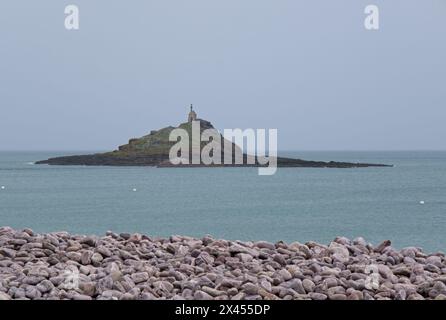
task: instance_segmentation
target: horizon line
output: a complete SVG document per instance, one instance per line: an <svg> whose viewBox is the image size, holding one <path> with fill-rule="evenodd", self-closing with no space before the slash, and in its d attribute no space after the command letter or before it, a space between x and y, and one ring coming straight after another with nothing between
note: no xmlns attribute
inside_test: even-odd
<svg viewBox="0 0 446 320"><path fill-rule="evenodd" d="M277 152L446 152L446 149L282 149ZM94 153L103 152L111 152L114 150L86 149L15 149L0 149L0 152L96 152Z"/></svg>

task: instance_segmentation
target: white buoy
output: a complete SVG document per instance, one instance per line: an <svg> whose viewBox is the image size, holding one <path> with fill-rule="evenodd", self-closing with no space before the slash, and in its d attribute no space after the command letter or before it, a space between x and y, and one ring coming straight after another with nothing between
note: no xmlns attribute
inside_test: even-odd
<svg viewBox="0 0 446 320"><path fill-rule="evenodd" d="M136 192L138 190L135 188L133 188L133 192Z"/></svg>
<svg viewBox="0 0 446 320"><path fill-rule="evenodd" d="M4 190L5 188L5 186L1 186L1 189Z"/></svg>
<svg viewBox="0 0 446 320"><path fill-rule="evenodd" d="M420 201L420 204L423 205L425 204L425 201Z"/></svg>

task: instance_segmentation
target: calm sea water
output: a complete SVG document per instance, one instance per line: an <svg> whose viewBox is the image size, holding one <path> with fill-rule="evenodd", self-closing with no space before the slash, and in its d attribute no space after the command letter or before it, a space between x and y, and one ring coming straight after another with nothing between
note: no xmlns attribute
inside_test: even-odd
<svg viewBox="0 0 446 320"><path fill-rule="evenodd" d="M5 186L0 191L0 225L18 228L29 227L39 232L64 231L85 234L102 234L109 229L118 232L138 232L156 236L178 234L202 237L206 234L233 240L304 241L312 240L327 243L339 235L351 238L362 236L373 244L391 238L395 247L418 246L428 251L446 250L446 152L289 152L284 154L311 160L332 160L373 162L395 164L395 168L328 169L280 168L275 176L258 176L256 168L197 168L169 169L121 167L77 167L33 165L32 162L54 156L69 154L65 152L0 152L0 186Z"/></svg>

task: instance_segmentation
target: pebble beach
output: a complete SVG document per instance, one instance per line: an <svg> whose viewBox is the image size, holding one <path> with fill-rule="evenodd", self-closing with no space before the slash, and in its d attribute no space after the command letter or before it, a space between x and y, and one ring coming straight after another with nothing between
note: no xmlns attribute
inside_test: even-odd
<svg viewBox="0 0 446 320"><path fill-rule="evenodd" d="M158 299L191 300L409 300L446 300L446 261L444 253L440 252L430 254L417 247L408 247L401 250L394 249L389 239L373 246L362 238L348 239L340 236L327 245L314 242L271 243L262 241L250 242L222 240L207 236L200 239L184 236L172 236L168 238L158 238L137 234L107 232L104 236L91 236L77 235L61 232L38 234L29 229L17 230L3 226L0 230L0 300L154 300Z"/></svg>

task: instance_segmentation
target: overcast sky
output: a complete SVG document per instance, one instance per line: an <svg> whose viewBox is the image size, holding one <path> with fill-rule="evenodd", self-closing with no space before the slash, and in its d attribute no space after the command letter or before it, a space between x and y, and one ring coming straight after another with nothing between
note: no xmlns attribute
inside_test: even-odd
<svg viewBox="0 0 446 320"><path fill-rule="evenodd" d="M199 117L209 120L218 128L278 128L279 150L375 150L446 149L446 0L324 0L131 0L38 0L1 0L0 5L0 150L108 150L126 142L128 138L142 136L152 130L186 121L189 103L194 103ZM80 31L67 31L64 27L64 7L69 4L78 4L80 11ZM380 31L367 31L364 27L364 9L370 3L380 7Z"/></svg>

